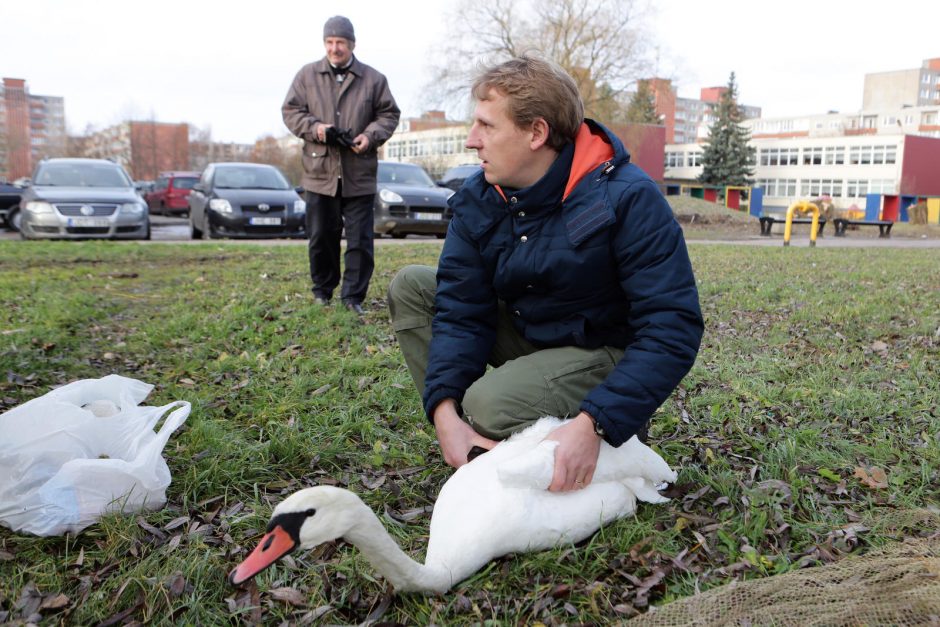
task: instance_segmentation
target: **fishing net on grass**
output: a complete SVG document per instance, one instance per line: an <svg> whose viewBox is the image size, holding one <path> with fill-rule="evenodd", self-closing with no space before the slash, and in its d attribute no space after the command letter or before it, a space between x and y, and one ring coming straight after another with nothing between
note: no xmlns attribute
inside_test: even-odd
<svg viewBox="0 0 940 627"><path fill-rule="evenodd" d="M940 625L940 534L934 533L929 537L896 542L861 556L851 557L823 566L808 568L753 581L736 582L656 608L630 621L629 625L667 626L692 625ZM921 525L916 531L940 529L940 515L924 510L915 517Z"/></svg>

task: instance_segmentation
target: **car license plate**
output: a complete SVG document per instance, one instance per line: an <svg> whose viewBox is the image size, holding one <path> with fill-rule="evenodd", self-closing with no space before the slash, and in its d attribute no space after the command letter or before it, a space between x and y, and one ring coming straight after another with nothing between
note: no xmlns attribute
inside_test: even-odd
<svg viewBox="0 0 940 627"><path fill-rule="evenodd" d="M441 214L422 212L417 212L413 215L415 215L415 219L420 220L441 220Z"/></svg>
<svg viewBox="0 0 940 627"><path fill-rule="evenodd" d="M74 218L69 218L68 222L68 226L73 227L110 227L110 221L106 218L76 217Z"/></svg>
<svg viewBox="0 0 940 627"><path fill-rule="evenodd" d="M273 226L281 224L281 217L253 217L248 221L252 225L264 225Z"/></svg>

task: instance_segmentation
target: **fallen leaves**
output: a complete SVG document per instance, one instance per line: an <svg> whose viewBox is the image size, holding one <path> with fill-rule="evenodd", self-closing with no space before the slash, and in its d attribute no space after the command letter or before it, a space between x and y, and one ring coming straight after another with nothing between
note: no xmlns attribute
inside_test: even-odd
<svg viewBox="0 0 940 627"><path fill-rule="evenodd" d="M281 601L293 606L300 607L304 607L306 603L305 595L295 588L289 587L281 587L268 590L267 594L272 598L278 601Z"/></svg>
<svg viewBox="0 0 940 627"><path fill-rule="evenodd" d="M884 489L888 487L888 480L886 472L882 469L878 467L865 468L860 466L855 468L854 476L858 478L863 485L873 489Z"/></svg>

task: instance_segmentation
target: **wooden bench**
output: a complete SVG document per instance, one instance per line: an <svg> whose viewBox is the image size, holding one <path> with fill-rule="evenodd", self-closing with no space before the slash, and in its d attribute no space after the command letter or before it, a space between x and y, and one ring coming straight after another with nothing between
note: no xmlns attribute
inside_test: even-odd
<svg viewBox="0 0 940 627"><path fill-rule="evenodd" d="M891 229L893 225L893 221L883 220L857 220L842 218L836 218L834 221L835 236L841 237L845 236L846 228L851 225L856 226L879 226L879 238L889 238Z"/></svg>
<svg viewBox="0 0 940 627"><path fill-rule="evenodd" d="M761 236L770 236L773 223L786 224L786 218L781 218L769 216L759 216ZM812 224L812 218L792 218L792 224ZM827 218L820 217L818 221L819 228L817 235L822 237Z"/></svg>

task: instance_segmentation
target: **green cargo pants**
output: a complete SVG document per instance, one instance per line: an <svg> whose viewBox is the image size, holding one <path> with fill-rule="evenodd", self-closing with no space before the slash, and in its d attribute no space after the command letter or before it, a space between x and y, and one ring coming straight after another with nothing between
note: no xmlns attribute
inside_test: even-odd
<svg viewBox="0 0 940 627"><path fill-rule="evenodd" d="M467 390L462 401L463 418L480 434L493 439L504 439L542 416L573 417L579 413L581 402L592 389L601 383L621 359L624 350L607 346L591 350L574 347L538 349L517 333L504 306L500 302L496 341L488 360L492 367ZM436 286L435 268L413 265L404 267L390 283L388 297L393 327L406 362L419 393L423 394L429 352Z"/></svg>

